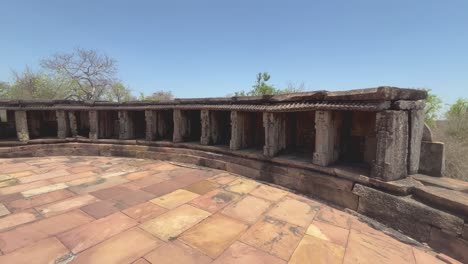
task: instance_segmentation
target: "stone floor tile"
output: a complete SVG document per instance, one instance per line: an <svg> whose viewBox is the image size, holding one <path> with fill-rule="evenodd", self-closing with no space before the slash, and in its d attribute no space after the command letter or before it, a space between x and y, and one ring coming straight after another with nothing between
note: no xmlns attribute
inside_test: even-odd
<svg viewBox="0 0 468 264"><path fill-rule="evenodd" d="M0 202L6 204L7 204L16 200L23 199L24 197L20 194L22 193L11 193L13 194L0 195Z"/></svg>
<svg viewBox="0 0 468 264"><path fill-rule="evenodd" d="M149 192L154 194L157 196L165 195L166 194L181 188L183 188L190 185L186 183L182 183L174 180L168 180L142 188L143 191Z"/></svg>
<svg viewBox="0 0 468 264"><path fill-rule="evenodd" d="M413 251L415 259L415 263L418 264L444 264L447 263L439 259L434 255L432 255L420 249L414 248L413 247Z"/></svg>
<svg viewBox="0 0 468 264"><path fill-rule="evenodd" d="M80 167L75 167L68 169L69 172L73 174L76 174L85 172L92 171L97 169L97 167L93 166L78 166Z"/></svg>
<svg viewBox="0 0 468 264"><path fill-rule="evenodd" d="M221 185L225 185L228 184L237 179L237 177L231 174L227 173L222 173L207 179L210 181L212 181L216 183Z"/></svg>
<svg viewBox="0 0 468 264"><path fill-rule="evenodd" d="M319 221L327 223L340 227L348 229L351 227L352 220L352 216L349 214L335 209L327 206L323 206L317 214L315 218L318 222Z"/></svg>
<svg viewBox="0 0 468 264"><path fill-rule="evenodd" d="M286 264L286 261L271 255L265 252L240 242L235 242L219 257L212 264Z"/></svg>
<svg viewBox="0 0 468 264"><path fill-rule="evenodd" d="M256 188L259 184L260 183L255 182L255 181L242 178L238 178L232 182L227 186L226 186L225 190L236 193L242 195L249 193L251 191Z"/></svg>
<svg viewBox="0 0 468 264"><path fill-rule="evenodd" d="M314 220L309 226L306 231L306 234L323 240L331 242L343 247L346 247L349 231L348 229L342 228L337 226L322 222Z"/></svg>
<svg viewBox="0 0 468 264"><path fill-rule="evenodd" d="M218 214L208 218L198 225L183 233L179 238L183 242L197 249L212 258L216 258L238 238L247 230L248 226L240 221Z"/></svg>
<svg viewBox="0 0 468 264"><path fill-rule="evenodd" d="M33 171L27 170L28 171L23 171L7 174L10 176L15 178L19 178L21 177L33 175L34 173Z"/></svg>
<svg viewBox="0 0 468 264"><path fill-rule="evenodd" d="M17 172L30 171L36 170L37 168L38 167L26 164L21 164L15 163L17 164L12 164L3 166L0 170L0 173L5 174L12 174Z"/></svg>
<svg viewBox="0 0 468 264"><path fill-rule="evenodd" d="M184 170L180 170L180 173L173 173L173 175L171 175L171 179L184 184L187 186L206 179L210 177L210 171L208 170L195 170L193 169L189 171L188 172Z"/></svg>
<svg viewBox="0 0 468 264"><path fill-rule="evenodd" d="M145 259L154 264L171 264L175 263L180 264L207 264L212 262L212 259L198 251L190 247L179 241L174 241L161 246L144 256Z"/></svg>
<svg viewBox="0 0 468 264"><path fill-rule="evenodd" d="M153 175L151 175L139 179L137 180L132 180L132 181L122 185L124 187L134 190L142 189L143 188L166 181L167 180L161 177L157 177Z"/></svg>
<svg viewBox="0 0 468 264"><path fill-rule="evenodd" d="M45 180L41 181L38 181L25 184L19 184L7 187L0 188L0 195L5 195L17 193L31 189L41 187L46 185L50 185L50 182L49 182Z"/></svg>
<svg viewBox="0 0 468 264"><path fill-rule="evenodd" d="M358 263L362 264L369 263L389 264L398 263L415 263L413 253L411 247L396 240L384 234L363 233L351 229L343 263L349 264L352 263Z"/></svg>
<svg viewBox="0 0 468 264"><path fill-rule="evenodd" d="M261 198L271 201L278 201L282 198L287 195L287 192L278 188L273 187L266 185L261 185L261 186L253 190L250 194L251 195Z"/></svg>
<svg viewBox="0 0 468 264"><path fill-rule="evenodd" d="M122 211L124 213L130 217L141 223L154 218L168 211L167 210L167 209L161 207L153 203L149 202L145 202L132 207L126 209Z"/></svg>
<svg viewBox="0 0 468 264"><path fill-rule="evenodd" d="M195 193L181 189L175 191L160 197L151 200L151 202L155 204L168 209L172 209L177 207L190 201L198 197L199 197L199 195Z"/></svg>
<svg viewBox="0 0 468 264"><path fill-rule="evenodd" d="M54 202L66 199L74 196L75 194L65 189L54 191L42 194L37 195L32 197L19 199L6 203L7 207L14 212L23 210Z"/></svg>
<svg viewBox="0 0 468 264"><path fill-rule="evenodd" d="M308 226L317 213L315 209L305 202L287 197L275 205L267 214L268 215L274 218L285 221L298 226L304 227L308 227Z"/></svg>
<svg viewBox="0 0 468 264"><path fill-rule="evenodd" d="M10 214L10 212L5 205L0 203L0 217Z"/></svg>
<svg viewBox="0 0 468 264"><path fill-rule="evenodd" d="M256 222L265 211L270 207L271 203L265 200L251 196L247 196L239 201L228 206L222 210L222 213L233 218L252 224Z"/></svg>
<svg viewBox="0 0 468 264"><path fill-rule="evenodd" d="M15 251L11 253L0 256L0 263L28 264L35 263L55 263L59 259L68 253L68 249L58 241L55 237L51 237L40 241L34 244Z"/></svg>
<svg viewBox="0 0 468 264"><path fill-rule="evenodd" d="M172 240L176 238L183 232L210 216L209 212L199 209L189 205L183 205L179 207L161 215L140 225L141 228L154 235L162 240L167 241Z"/></svg>
<svg viewBox="0 0 468 264"><path fill-rule="evenodd" d="M65 212L70 211L77 208L99 201L96 197L86 194L87 195L82 195L70 198L57 202L50 204L40 206L36 207L37 211L43 215L47 217Z"/></svg>
<svg viewBox="0 0 468 264"><path fill-rule="evenodd" d="M207 180L202 180L204 181L201 181L186 187L184 189L197 194L202 195L214 190L218 187L218 185Z"/></svg>
<svg viewBox="0 0 468 264"><path fill-rule="evenodd" d="M135 261L152 250L164 244L163 243L144 231L138 228L134 228L117 235L101 243L78 254L73 261L73 264L108 263L131 263Z"/></svg>
<svg viewBox="0 0 468 264"><path fill-rule="evenodd" d="M241 197L237 194L218 189L210 192L195 199L190 202L190 204L207 211L214 213L223 208L232 202L240 198Z"/></svg>
<svg viewBox="0 0 468 264"><path fill-rule="evenodd" d="M138 224L136 221L125 215L119 212L108 216L73 229L57 236L62 243L70 249L72 253L76 254L93 246L101 242Z"/></svg>
<svg viewBox="0 0 468 264"><path fill-rule="evenodd" d="M132 181L144 178L151 175L155 173L154 171L146 170L142 171L138 171L126 174L125 177L126 178L131 181Z"/></svg>
<svg viewBox="0 0 468 264"><path fill-rule="evenodd" d="M88 214L97 219L103 218L116 212L120 210L119 209L115 207L113 202L104 200L105 201L98 201L84 206L80 208L82 211Z"/></svg>
<svg viewBox="0 0 468 264"><path fill-rule="evenodd" d="M8 179L0 182L0 188L11 186L17 185L19 182L19 180L15 178L10 178L12 179Z"/></svg>
<svg viewBox="0 0 468 264"><path fill-rule="evenodd" d="M70 182L74 181L79 179L92 177L97 175L97 173L90 171L86 171L88 172L85 172L63 176L50 179L48 180L53 183Z"/></svg>
<svg viewBox="0 0 468 264"><path fill-rule="evenodd" d="M289 223L269 217L265 217L260 221L259 221L248 230L239 240L247 244L263 250L284 260L288 260L301 239L305 231L303 228L289 224Z"/></svg>
<svg viewBox="0 0 468 264"><path fill-rule="evenodd" d="M14 179L14 177L4 174L0 174L0 182L6 181L12 179Z"/></svg>
<svg viewBox="0 0 468 264"><path fill-rule="evenodd" d="M84 177L66 182L67 185L71 187L78 186L82 186L88 184L92 184L103 181L102 179L97 176L91 176L87 177Z"/></svg>
<svg viewBox="0 0 468 264"><path fill-rule="evenodd" d="M54 235L67 231L71 229L88 223L94 220L93 218L77 210L33 222L5 232L0 233L0 248L4 253L8 253L20 248L34 243L35 242Z"/></svg>
<svg viewBox="0 0 468 264"><path fill-rule="evenodd" d="M72 191L77 194L84 194L111 187L119 185L128 182L128 180L122 177L113 177L111 178L105 179L101 178L99 179L95 182L86 183L79 185L68 188Z"/></svg>
<svg viewBox="0 0 468 264"><path fill-rule="evenodd" d="M1 218L0 219L0 231L4 230L23 224L31 222L37 219L38 217L37 213L34 210L31 209L8 215Z"/></svg>
<svg viewBox="0 0 468 264"><path fill-rule="evenodd" d="M28 176L20 178L20 182L23 183L28 183L41 180L45 180L57 177L68 175L70 174L68 171L64 170L53 170L46 173Z"/></svg>
<svg viewBox="0 0 468 264"><path fill-rule="evenodd" d="M58 190L69 188L67 187L69 186L63 183L58 183L56 184L48 185L37 188L32 189L21 192L22 195L26 198L27 198L38 195L51 192Z"/></svg>
<svg viewBox="0 0 468 264"><path fill-rule="evenodd" d="M307 263L313 260L313 263L322 264L340 264L342 263L345 250L344 248L333 243L328 242L311 236L306 235L301 241L294 252L288 264L300 264Z"/></svg>
<svg viewBox="0 0 468 264"><path fill-rule="evenodd" d="M150 262L143 258L140 258L134 262L131 263L133 264L151 264Z"/></svg>

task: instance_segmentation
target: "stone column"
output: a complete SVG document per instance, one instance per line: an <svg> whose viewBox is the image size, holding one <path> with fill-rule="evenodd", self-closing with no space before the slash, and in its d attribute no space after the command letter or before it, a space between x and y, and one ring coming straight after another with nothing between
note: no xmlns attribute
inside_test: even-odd
<svg viewBox="0 0 468 264"><path fill-rule="evenodd" d="M316 111L315 116L315 127L316 131L315 140L315 150L313 155L313 159L312 163L321 166L327 166L337 161L339 157L340 132L342 120L341 113L330 111Z"/></svg>
<svg viewBox="0 0 468 264"><path fill-rule="evenodd" d="M190 128L189 121L185 112L179 109L174 109L173 116L174 125L173 138L173 142L183 142L186 137L190 134Z"/></svg>
<svg viewBox="0 0 468 264"><path fill-rule="evenodd" d="M130 139L134 138L134 127L133 120L129 111L126 111L122 110L118 112L119 124L119 139Z"/></svg>
<svg viewBox="0 0 468 264"><path fill-rule="evenodd" d="M383 111L376 114L376 128L377 140L376 159L372 169L371 177L379 178L384 181L391 181L405 178L407 176L408 134L409 130L408 125L408 112L404 111Z"/></svg>
<svg viewBox="0 0 468 264"><path fill-rule="evenodd" d="M408 159L408 174L414 174L418 173L421 149L421 145L424 127L424 109L413 110L409 111L410 125L409 131L410 133Z"/></svg>
<svg viewBox="0 0 468 264"><path fill-rule="evenodd" d="M57 137L61 139L62 139L66 138L69 133L69 126L67 120L67 112L66 114L65 110L56 110L57 126Z"/></svg>
<svg viewBox="0 0 468 264"><path fill-rule="evenodd" d="M98 139L99 124L98 115L98 111L94 110L90 110L89 113L89 138L94 140Z"/></svg>
<svg viewBox="0 0 468 264"><path fill-rule="evenodd" d="M208 145L213 144L212 131L212 126L215 124L212 124L210 115L211 117L211 112L208 110L201 110L201 136L200 143L203 145Z"/></svg>
<svg viewBox="0 0 468 264"><path fill-rule="evenodd" d="M284 113L272 113L264 112L263 115L263 121L265 132L265 138L264 155L268 157L273 157L286 147L286 118Z"/></svg>
<svg viewBox="0 0 468 264"><path fill-rule="evenodd" d="M172 127L171 121L172 120L167 120L167 118L164 114L163 111L157 111L155 112L156 116L156 133L157 137L161 138L166 137Z"/></svg>
<svg viewBox="0 0 468 264"><path fill-rule="evenodd" d="M15 111L15 125L17 133L18 140L21 141L28 141L29 139L29 133L28 128L27 115L26 111L17 110L19 111Z"/></svg>
<svg viewBox="0 0 468 264"><path fill-rule="evenodd" d="M231 131L230 150L238 150L249 147L249 137L248 133L253 129L248 127L250 123L249 113L245 112L233 111L231 113Z"/></svg>
<svg viewBox="0 0 468 264"><path fill-rule="evenodd" d="M147 142L148 141L152 141L156 139L157 131L157 115L156 111L150 110L145 110L146 131L146 134L145 134Z"/></svg>
<svg viewBox="0 0 468 264"><path fill-rule="evenodd" d="M69 126L72 137L77 137L78 135L78 130L76 117L76 113L73 111L68 111L68 114Z"/></svg>

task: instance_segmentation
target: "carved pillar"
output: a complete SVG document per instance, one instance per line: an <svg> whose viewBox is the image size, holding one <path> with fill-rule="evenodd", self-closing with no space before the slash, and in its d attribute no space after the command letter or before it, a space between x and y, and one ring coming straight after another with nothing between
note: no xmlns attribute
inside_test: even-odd
<svg viewBox="0 0 468 264"><path fill-rule="evenodd" d="M410 138L409 142L408 163L408 174L414 174L418 173L421 150L421 145L424 127L424 109L418 109L416 110L412 110L409 112L410 124Z"/></svg>
<svg viewBox="0 0 468 264"><path fill-rule="evenodd" d="M57 137L61 139L62 139L66 138L69 133L69 126L67 120L67 116L65 110L56 110L57 126Z"/></svg>
<svg viewBox="0 0 468 264"><path fill-rule="evenodd" d="M185 111L178 109L174 109L173 116L174 125L173 138L173 142L183 142L185 138L187 138L190 134L190 126L189 122L188 117Z"/></svg>
<svg viewBox="0 0 468 264"><path fill-rule="evenodd" d="M118 112L119 124L119 139L130 139L134 138L134 127L133 120L131 117L131 112L122 110Z"/></svg>
<svg viewBox="0 0 468 264"><path fill-rule="evenodd" d="M376 152L376 159L372 169L372 177L380 178L385 181L398 180L406 177L408 168L407 166L408 144L408 113L405 111L385 111L377 113L376 118L377 147Z"/></svg>
<svg viewBox="0 0 468 264"><path fill-rule="evenodd" d="M249 137L249 132L252 133L254 128L248 126L251 125L251 117L248 112L231 111L231 131L230 150L238 150L248 148L251 140ZM259 131L262 132L264 131Z"/></svg>
<svg viewBox="0 0 468 264"><path fill-rule="evenodd" d="M272 113L264 112L263 115L263 121L265 132L265 138L264 155L269 157L273 157L286 147L286 117L284 113Z"/></svg>
<svg viewBox="0 0 468 264"><path fill-rule="evenodd" d="M315 116L315 127L316 131L315 144L315 150L313 156L313 163L317 165L323 166L327 166L337 161L339 157L340 130L341 126L341 115L339 112L327 111L316 111Z"/></svg>
<svg viewBox="0 0 468 264"><path fill-rule="evenodd" d="M89 113L89 138L92 139L98 139L99 124L98 111L94 110L90 110Z"/></svg>
<svg viewBox="0 0 468 264"><path fill-rule="evenodd" d="M27 115L26 111L15 111L15 125L17 133L17 136L19 141L28 141L29 139L29 135L27 119Z"/></svg>
<svg viewBox="0 0 468 264"><path fill-rule="evenodd" d="M208 110L201 110L201 136L200 143L203 145L209 145L213 143L212 132L213 127L212 126L214 125L211 119L211 112Z"/></svg>
<svg viewBox="0 0 468 264"><path fill-rule="evenodd" d="M69 126L72 137L77 137L78 135L78 130L76 117L76 113L73 111L68 111L68 114Z"/></svg>
<svg viewBox="0 0 468 264"><path fill-rule="evenodd" d="M150 110L146 110L145 113L146 128L146 132L145 136L147 141L152 141L156 139L157 131L157 115L156 111Z"/></svg>

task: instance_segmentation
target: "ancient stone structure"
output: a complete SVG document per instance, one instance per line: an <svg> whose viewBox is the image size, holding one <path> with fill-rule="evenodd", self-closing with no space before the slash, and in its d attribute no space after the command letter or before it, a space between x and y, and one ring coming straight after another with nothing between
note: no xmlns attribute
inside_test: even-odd
<svg viewBox="0 0 468 264"><path fill-rule="evenodd" d="M319 91L274 96L188 99L158 102L131 102L125 103L58 101L0 101L0 158L30 156L63 155L83 155L124 156L175 161L210 167L277 184L324 200L374 218L462 261L468 261L468 196L468 184L443 177L444 159L443 143L433 142L429 130L425 127L423 109L427 93L423 91L390 87L380 87L368 89L335 92Z"/></svg>

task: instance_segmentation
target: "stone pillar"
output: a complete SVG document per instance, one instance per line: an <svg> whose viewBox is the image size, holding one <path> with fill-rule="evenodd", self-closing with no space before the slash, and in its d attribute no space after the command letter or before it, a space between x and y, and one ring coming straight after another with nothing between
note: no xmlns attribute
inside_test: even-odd
<svg viewBox="0 0 468 264"><path fill-rule="evenodd" d="M424 127L424 109L418 109L409 111L410 128L409 133L410 137L409 141L408 164L408 174L414 174L418 173L421 149L421 145Z"/></svg>
<svg viewBox="0 0 468 264"><path fill-rule="evenodd" d="M22 111L18 110L20 111L15 111L15 125L17 133L17 136L19 141L28 141L29 139L29 133L28 128L27 115L26 111Z"/></svg>
<svg viewBox="0 0 468 264"><path fill-rule="evenodd" d="M313 164L321 166L327 166L337 161L339 157L340 132L342 120L341 113L337 112L329 111L316 111L315 116L315 127L316 131L315 142L315 150L313 156Z"/></svg>
<svg viewBox="0 0 468 264"><path fill-rule="evenodd" d="M230 150L238 150L249 147L249 131L254 128L247 127L251 124L249 113L245 112L233 111L231 113L231 131Z"/></svg>
<svg viewBox="0 0 468 264"><path fill-rule="evenodd" d="M173 138L173 142L183 142L185 138L189 135L190 135L190 126L188 118L185 112L179 109L174 109L173 116L174 125Z"/></svg>
<svg viewBox="0 0 468 264"><path fill-rule="evenodd" d="M72 137L76 138L78 135L78 130L76 117L76 113L73 111L68 111L68 114L69 126Z"/></svg>
<svg viewBox="0 0 468 264"><path fill-rule="evenodd" d="M145 134L147 142L148 141L152 141L156 139L157 131L157 115L156 111L150 110L145 110L146 131L146 134Z"/></svg>
<svg viewBox="0 0 468 264"><path fill-rule="evenodd" d="M57 137L61 139L62 139L66 138L69 133L69 126L67 120L67 112L66 114L65 110L56 110L57 126Z"/></svg>
<svg viewBox="0 0 468 264"><path fill-rule="evenodd" d="M201 136L200 143L203 145L208 145L213 144L212 131L212 126L215 125L211 122L212 120L211 115L212 113L208 110L201 110Z"/></svg>
<svg viewBox="0 0 468 264"><path fill-rule="evenodd" d="M126 111L122 110L118 112L119 124L119 139L130 139L134 138L134 127L133 120L129 111Z"/></svg>
<svg viewBox="0 0 468 264"><path fill-rule="evenodd" d="M161 138L166 137L172 128L171 120L167 120L167 118L164 114L163 111L157 111L155 112L156 116L156 133L157 137Z"/></svg>
<svg viewBox="0 0 468 264"><path fill-rule="evenodd" d="M408 112L404 111L383 111L376 114L376 128L377 140L376 159L372 169L371 177L379 178L384 181L391 181L406 178L408 169L407 163L408 147L408 134L409 130L408 125Z"/></svg>
<svg viewBox="0 0 468 264"><path fill-rule="evenodd" d="M286 145L286 117L284 113L274 113L264 112L263 115L263 121L265 132L265 138L264 155L268 157L273 157L281 151L285 149Z"/></svg>
<svg viewBox="0 0 468 264"><path fill-rule="evenodd" d="M98 115L98 111L94 110L90 110L89 113L89 138L94 140L98 139L99 124Z"/></svg>

